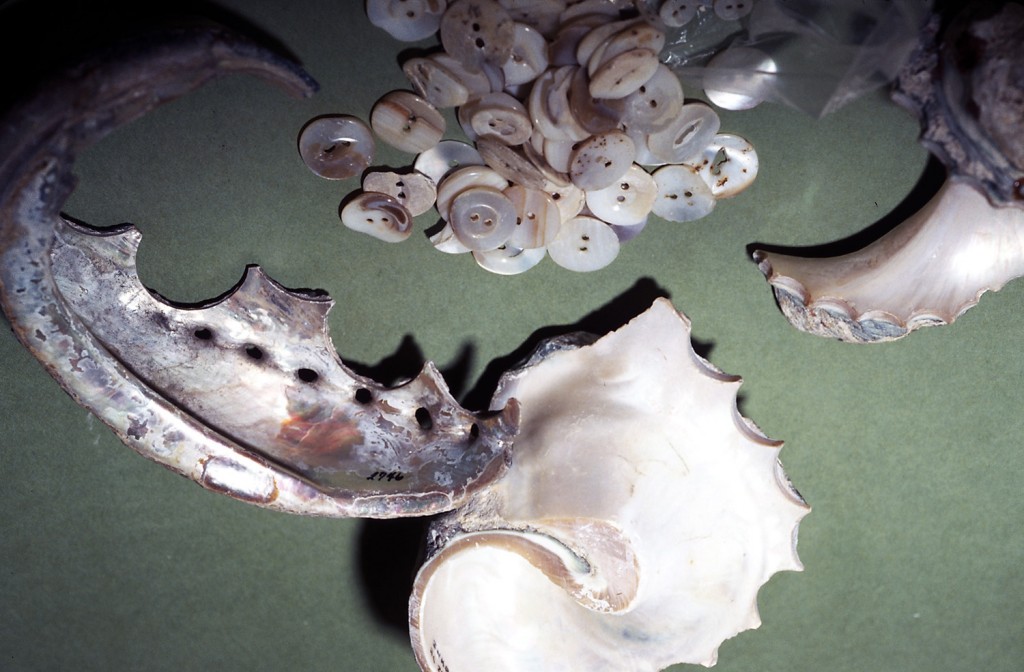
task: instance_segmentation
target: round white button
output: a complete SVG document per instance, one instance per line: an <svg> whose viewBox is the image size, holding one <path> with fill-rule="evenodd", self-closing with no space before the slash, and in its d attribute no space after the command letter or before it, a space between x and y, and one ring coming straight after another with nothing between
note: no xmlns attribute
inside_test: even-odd
<svg viewBox="0 0 1024 672"><path fill-rule="evenodd" d="M330 115L312 119L303 127L298 139L298 150L303 161L312 172L327 179L339 180L349 178L359 174L368 167L373 159L375 144L372 134L366 124L359 119L349 115Z"/></svg>
<svg viewBox="0 0 1024 672"><path fill-rule="evenodd" d="M619 239L609 225L596 218L587 216L577 216L563 223L558 236L548 247L548 255L558 265L569 270L581 272L594 271L603 268L612 262L618 255L620 246Z"/></svg>
<svg viewBox="0 0 1024 672"><path fill-rule="evenodd" d="M714 209L716 200L708 186L695 168L683 164L665 165L652 173L658 188L658 194L652 209L654 214L666 220L676 222L688 222L704 217Z"/></svg>
<svg viewBox="0 0 1024 672"><path fill-rule="evenodd" d="M470 250L492 250L505 243L515 230L517 214L511 201L499 191L488 187L472 187L458 194L451 203L449 222L457 238Z"/></svg>
<svg viewBox="0 0 1024 672"><path fill-rule="evenodd" d="M623 177L610 186L603 189L586 192L586 204L594 215L611 224L622 225L632 225L642 222L651 211L657 196L658 189L653 177L638 165L633 164Z"/></svg>

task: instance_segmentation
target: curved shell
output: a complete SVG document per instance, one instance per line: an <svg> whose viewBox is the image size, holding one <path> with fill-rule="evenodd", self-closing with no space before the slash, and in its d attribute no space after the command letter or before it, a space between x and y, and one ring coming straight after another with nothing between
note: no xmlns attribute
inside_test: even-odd
<svg viewBox="0 0 1024 672"><path fill-rule="evenodd" d="M1024 275L1024 141L1020 132L1021 102L1024 98L1024 54L1019 47L1024 36L1024 7L1013 3L971 3L938 40L938 16L924 29L920 46L901 71L894 98L918 114L924 126L921 142L948 167L948 178L937 194L920 210L870 245L845 255L827 258L803 258L798 251L755 251L754 258L772 286L779 305L791 323L805 332L852 342L882 342L900 338L919 327L949 324L978 301L983 292L999 290L1007 281Z"/></svg>
<svg viewBox="0 0 1024 672"><path fill-rule="evenodd" d="M125 43L66 73L9 113L0 126L0 302L16 334L67 391L106 424L131 448L212 490L270 508L309 515L384 517L420 515L447 510L505 469L515 429L516 408L485 418L465 412L454 400L434 366L428 363L417 378L392 390L350 371L340 360L327 332L327 314L334 302L322 292L286 290L252 265L234 291L198 306L172 304L143 287L134 262L141 234L131 225L99 230L71 223L60 214L73 185L72 166L77 152L117 127L219 75L239 71L257 74L299 96L309 96L317 86L303 71L253 43L218 29L181 29Z"/></svg>
<svg viewBox="0 0 1024 672"><path fill-rule="evenodd" d="M795 327L813 334L854 342L882 342L897 339L920 327L948 324L976 303L986 290L997 290L1010 280L1024 274L1024 209L1010 207L992 208L985 197L970 185L948 180L937 195L922 209L881 238L860 250L839 257L817 258L757 251L754 256L773 288L780 307Z"/></svg>
<svg viewBox="0 0 1024 672"><path fill-rule="evenodd" d="M516 443L516 459L506 476L436 523L431 532L429 558L417 576L410 605L411 636L418 661L425 671L488 669L497 672L528 670L658 670L677 662L713 664L721 641L758 624L757 591L777 571L802 569L795 550L797 525L809 509L784 476L777 458L782 444L767 438L735 408L740 380L716 369L692 351L688 319L661 298L650 309L619 330L580 348L565 340L547 342L525 367L505 375L491 405L498 408L513 396L521 402L521 431Z"/></svg>

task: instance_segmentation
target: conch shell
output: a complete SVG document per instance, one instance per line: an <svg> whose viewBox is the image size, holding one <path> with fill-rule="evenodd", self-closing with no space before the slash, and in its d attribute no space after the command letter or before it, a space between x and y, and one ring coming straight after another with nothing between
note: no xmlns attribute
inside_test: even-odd
<svg viewBox="0 0 1024 672"><path fill-rule="evenodd" d="M417 576L410 605L411 638L420 666L431 672L455 670L658 670L678 662L713 665L721 641L760 624L756 601L758 589L777 571L802 569L795 548L798 522L809 510L783 472L777 457L781 448L738 412L735 402L740 380L713 367L692 350L688 319L662 299L625 326L591 344L578 347L565 339L547 342L524 367L504 375L491 405L497 409L515 397L521 404L521 425L512 466L504 477L479 491L463 506L434 523L429 538L429 558Z"/></svg>
<svg viewBox="0 0 1024 672"><path fill-rule="evenodd" d="M839 257L815 258L758 250L753 255L774 290L777 301L790 322L803 331L852 342L879 342L897 339L920 327L947 324L977 303L983 292L999 290L1006 282L1024 274L1024 136L1021 132L1024 95L1024 6L1013 3L973 3L939 38L937 16L924 32L921 46L902 69L893 98L919 116L924 126L921 142L947 166L949 176L936 195L918 212L867 247Z"/></svg>

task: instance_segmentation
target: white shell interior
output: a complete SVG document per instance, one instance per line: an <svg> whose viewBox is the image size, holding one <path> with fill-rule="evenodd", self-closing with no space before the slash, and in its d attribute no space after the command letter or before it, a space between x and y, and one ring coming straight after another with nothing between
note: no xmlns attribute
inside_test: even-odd
<svg viewBox="0 0 1024 672"><path fill-rule="evenodd" d="M852 341L883 341L898 338L919 327L950 323L976 303L984 292L997 290L1010 280L1024 275L1024 210L1013 207L994 208L983 194L967 184L948 179L936 195L920 210L868 246L839 257L810 258L759 251L756 256L789 319L804 330Z"/></svg>
<svg viewBox="0 0 1024 672"><path fill-rule="evenodd" d="M659 670L677 662L714 664L720 642L758 624L757 591L777 571L802 569L795 550L797 524L809 509L786 479L777 458L782 444L768 439L736 410L739 379L720 372L692 351L688 320L661 298L646 313L587 347L559 350L505 377L492 403L495 408L514 396L521 403L521 429L508 475L453 514L436 535L442 545L417 575L410 613L413 644L424 670L591 670Z"/></svg>

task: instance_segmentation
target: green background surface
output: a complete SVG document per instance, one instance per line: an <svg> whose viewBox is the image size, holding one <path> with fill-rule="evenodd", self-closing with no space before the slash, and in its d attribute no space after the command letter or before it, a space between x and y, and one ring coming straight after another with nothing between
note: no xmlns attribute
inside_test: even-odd
<svg viewBox="0 0 1024 672"><path fill-rule="evenodd" d="M297 101L247 76L224 79L124 127L79 158L80 184L65 211L95 226L135 222L144 233L139 262L144 283L175 301L196 301L223 293L253 261L286 286L324 288L338 301L330 316L332 336L343 360L387 383L416 372L426 359L438 364L456 395L478 409L487 401L496 372L537 337L578 328L608 331L645 309L656 296L668 296L693 322L693 334L716 366L744 378L739 407L772 438L785 441L782 464L814 510L800 526L799 550L806 571L776 575L759 594L763 625L722 645L718 671L1020 670L1024 662L1024 531L1021 526L1024 281L987 296L952 326L922 330L895 344L854 346L805 335L789 327L747 250L750 244L807 245L836 241L921 204L930 187L916 121L878 92L818 121L776 105L722 116L722 128L750 139L760 155L761 173L752 187L701 221L679 225L653 220L608 269L586 275L563 271L548 260L522 276L500 277L477 268L470 257L435 252L419 232L436 220L421 216L414 238L393 246L347 230L337 220L338 203L358 183L324 181L306 170L294 147L303 122L324 113L351 113L366 119L374 100L391 89L409 87L397 65L405 46L370 25L355 0L292 3L235 0L213 13L240 16L290 49L323 87L311 100ZM423 531L422 522L311 519L267 511L208 492L135 454L65 394L5 327L0 338L0 668L7 670L416 670L404 620L405 602ZM99 39L88 25L116 19L124 7L97 5L98 20L49 2L22 2L0 12L4 36L48 24L49 35L21 53L6 45L2 71L28 79L24 64L46 60L50 48ZM377 164L404 167L412 156L380 146Z"/></svg>

